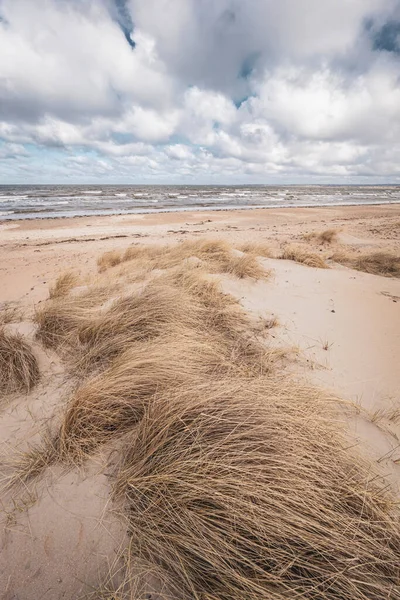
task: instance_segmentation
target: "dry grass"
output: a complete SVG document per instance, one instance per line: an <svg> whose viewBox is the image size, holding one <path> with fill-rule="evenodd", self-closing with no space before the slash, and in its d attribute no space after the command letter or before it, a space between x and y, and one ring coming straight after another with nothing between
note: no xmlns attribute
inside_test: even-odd
<svg viewBox="0 0 400 600"><path fill-rule="evenodd" d="M189 264L184 264L174 269L170 270L159 278L158 282L171 286L175 286L187 293L197 302L208 309L222 310L233 305L237 305L237 301L230 295L222 292L218 279L211 277L204 269L199 267L195 269L191 268Z"/></svg>
<svg viewBox="0 0 400 600"><path fill-rule="evenodd" d="M59 436L61 457L68 460L72 459L79 462L99 446L134 428L143 416L146 407L157 392L165 392L172 388L181 388L185 386L193 386L208 378L213 378L233 370L233 366L216 339L199 337L188 331L165 336L155 341L144 341L133 346L117 359L108 370L84 383L76 392L67 406Z"/></svg>
<svg viewBox="0 0 400 600"><path fill-rule="evenodd" d="M230 342L238 340L238 336L248 327L248 319L232 297L222 293L217 282L207 278L203 269L194 269L188 264L184 264L151 281L143 288L107 303L94 310L89 291L78 297L68 296L62 299L50 301L36 312L35 319L38 325L37 336L46 347L53 347L64 351L75 372L86 373L94 369L104 369L117 357L130 347L136 343L158 337L168 330L178 334L180 327L190 328L198 331L213 331L225 336Z"/></svg>
<svg viewBox="0 0 400 600"><path fill-rule="evenodd" d="M36 309L34 316L34 321L38 326L37 337L45 347L58 348L65 346L69 348L71 344L76 346L79 329L89 323L100 309L102 305L108 302L117 295L120 290L119 282L107 282L97 282L76 294L71 293L65 297L52 299Z"/></svg>
<svg viewBox="0 0 400 600"><path fill-rule="evenodd" d="M64 297L70 292L72 288L76 286L78 282L78 278L76 274L72 272L66 272L58 277L54 285L50 288L49 292L49 296L51 299Z"/></svg>
<svg viewBox="0 0 400 600"><path fill-rule="evenodd" d="M142 287L120 297L105 288L100 302L90 288L83 294L51 300L36 314L39 336L46 345L63 349L78 374L86 378L70 397L55 436L23 455L15 477L24 483L55 461L79 464L106 443L119 453L114 496L127 517L133 558L141 564L153 565L167 587L178 590L182 597L209 600L303 599L308 600L400 600L400 525L388 495L378 488L369 465L348 450L335 409L338 400L298 382L290 383L280 368L287 357L287 350L270 349L254 335L254 325L232 296L223 293L214 274L223 272L243 276L257 277L253 249L244 257L234 253L225 242L198 240L173 246L132 246L117 261L134 273L144 268L164 271ZM312 266L327 267L321 257L303 248L285 247L286 257ZM113 258L98 262L101 269L112 266Z"/></svg>
<svg viewBox="0 0 400 600"><path fill-rule="evenodd" d="M22 321L24 317L24 313L22 307L18 303L10 301L11 302L5 302L1 304L0 309L0 326L5 325L11 323L18 322Z"/></svg>
<svg viewBox="0 0 400 600"><path fill-rule="evenodd" d="M246 242L238 246L238 249L243 252L260 256L267 258L273 258L273 253L270 247L267 243L258 242Z"/></svg>
<svg viewBox="0 0 400 600"><path fill-rule="evenodd" d="M156 338L168 329L178 330L181 323L187 326L195 326L199 319L196 309L179 289L165 285L160 285L155 281L147 285L142 292L115 300L108 309L99 313L78 328L77 336L82 348L78 366L86 371L95 367L105 367L116 357L121 354L129 347L136 343Z"/></svg>
<svg viewBox="0 0 400 600"><path fill-rule="evenodd" d="M345 250L341 250L332 254L331 259L334 261L357 270L372 274L381 275L389 277L400 277L400 256L390 252L380 251L368 253L358 254L354 252Z"/></svg>
<svg viewBox="0 0 400 600"><path fill-rule="evenodd" d="M119 334L110 329L109 336L99 344L99 339L84 353L83 362L93 364L93 358L106 355L111 366L100 374L86 381L75 393L67 405L59 435L60 458L65 461L80 462L101 445L134 428L141 419L146 408L156 394L175 389L188 389L222 377L252 378L270 372L287 359L288 350L269 349L247 333L245 316L222 295L216 301L224 303L222 308L212 308L202 311L200 306L185 300L182 304L190 308L186 316L181 312L179 322L166 322L164 327L138 339L129 338L123 332Z"/></svg>
<svg viewBox="0 0 400 600"><path fill-rule="evenodd" d="M254 337L249 319L233 297L222 292L217 281L208 277L204 271L184 265L164 274L133 295L118 299L106 308L93 314L90 319L85 309L81 320L74 317L65 329L64 344L73 349L73 373L85 375L95 369L99 374L84 383L75 393L68 404L59 435L61 458L79 461L100 445L133 428L153 396L157 393L175 386L182 387L229 374L235 377L251 378L271 371L287 359L287 350L270 349ZM55 310L61 310L58 303Z"/></svg>
<svg viewBox="0 0 400 600"><path fill-rule="evenodd" d="M78 600L186 600L178 589L172 589L165 580L165 574L155 565L140 563L133 558L132 545L132 539L123 542L117 550L111 560L107 557L107 568L103 570L102 577L99 573L99 585L95 587L87 594L80 596Z"/></svg>
<svg viewBox="0 0 400 600"><path fill-rule="evenodd" d="M10 393L18 391L29 392L38 382L40 378L40 374L37 360L28 343L19 334L9 334L0 328L0 391L6 393Z"/></svg>
<svg viewBox="0 0 400 600"><path fill-rule="evenodd" d="M53 464L59 455L58 447L56 447L57 440L53 438L46 432L40 445L33 445L29 447L24 451L19 451L10 459L2 459L2 467L6 467L9 475L4 478L2 482L2 487L4 490L21 488L25 489L30 482L41 475L51 464Z"/></svg>
<svg viewBox="0 0 400 600"><path fill-rule="evenodd" d="M269 274L260 264L255 256L246 254L242 256L235 256L230 259L225 268L225 272L233 275L241 279L247 277L257 279L266 278Z"/></svg>
<svg viewBox="0 0 400 600"><path fill-rule="evenodd" d="M226 242L218 240L199 239L201 240L187 241L173 246L151 245L130 246L123 254L115 251L106 253L98 260L99 270L103 271L122 262L133 262L135 268L151 270L172 268L182 265L184 261L195 257L207 266L208 270L217 273L230 273L239 277L249 277L260 278L268 275L254 256L239 257L234 254L230 245Z"/></svg>
<svg viewBox="0 0 400 600"><path fill-rule="evenodd" d="M324 260L320 255L316 253L311 251L302 245L291 244L284 247L280 258L288 260L292 260L310 267L323 268L328 268L328 266Z"/></svg>
<svg viewBox="0 0 400 600"><path fill-rule="evenodd" d="M36 334L37 338L42 342L45 347L52 348L57 348L68 343L76 338L79 328L83 326L90 321L93 310L90 303L86 306L84 302L80 302L76 298L68 296L64 298L51 301L42 306L35 311L34 320L38 326Z"/></svg>
<svg viewBox="0 0 400 600"><path fill-rule="evenodd" d="M132 548L139 558L161 566L172 581L187 597L217 600L291 599L364 600L400 597L400 530L397 518L390 513L390 503L383 493L367 483L370 476L368 466L346 450L330 400L314 389L287 386L283 381L262 378L244 382L230 380L157 396L147 408L126 449L116 484L116 495L124 504L133 541Z"/></svg>
<svg viewBox="0 0 400 600"><path fill-rule="evenodd" d="M123 261L123 255L120 251L112 250L107 252L100 256L97 262L99 272L103 272L109 268L113 267L119 264Z"/></svg>
<svg viewBox="0 0 400 600"><path fill-rule="evenodd" d="M328 229L321 232L313 232L303 235L304 239L312 241L316 241L317 243L324 244L330 244L337 241L338 231L334 229Z"/></svg>

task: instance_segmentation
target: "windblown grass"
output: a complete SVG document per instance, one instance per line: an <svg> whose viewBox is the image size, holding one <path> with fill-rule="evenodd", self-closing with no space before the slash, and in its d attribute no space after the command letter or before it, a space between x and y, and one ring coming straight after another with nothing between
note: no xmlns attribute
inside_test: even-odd
<svg viewBox="0 0 400 600"><path fill-rule="evenodd" d="M249 321L244 312L233 298L221 291L217 282L206 278L206 273L200 268L193 269L189 264L184 264L176 268L169 270L161 276L152 280L143 287L129 294L104 303L102 307L92 308L89 291L77 297L71 296L51 301L36 311L35 319L38 325L37 336L45 346L63 350L76 373L87 373L95 369L103 369L108 367L112 361L136 343L157 337L169 330L173 336L178 333L181 327L188 328L199 332L206 331L217 332L226 337L226 343L236 343L236 349L240 346L244 348L243 339L239 339L245 329L249 329ZM247 339L245 345L250 345Z"/></svg>
<svg viewBox="0 0 400 600"><path fill-rule="evenodd" d="M252 254L264 257L269 258L273 257L273 253L270 247L267 243L259 242L246 242L238 246L238 249L243 252Z"/></svg>
<svg viewBox="0 0 400 600"><path fill-rule="evenodd" d="M5 325L10 323L19 322L24 319L24 312L22 308L18 303L10 301L11 302L5 302L1 304L0 309L0 326Z"/></svg>
<svg viewBox="0 0 400 600"><path fill-rule="evenodd" d="M331 256L332 260L354 269L372 274L381 275L389 277L400 277L400 256L390 252L380 251L360 254L342 249Z"/></svg>
<svg viewBox="0 0 400 600"><path fill-rule="evenodd" d="M4 329L0 329L0 391L7 393L19 391L28 392L37 384L40 378L40 374L37 360L28 343L23 339L21 335L5 333Z"/></svg>
<svg viewBox="0 0 400 600"><path fill-rule="evenodd" d="M226 241L202 239L201 240L187 241L173 246L151 245L130 246L124 254L113 251L112 253L108 252L99 258L98 265L101 272L122 262L132 262L151 269L167 269L179 266L186 260L195 257L207 265L208 270L217 273L230 273L239 277L248 277L261 278L269 274L258 262L255 256L238 257L232 252L232 248Z"/></svg>
<svg viewBox="0 0 400 600"><path fill-rule="evenodd" d="M188 597L210 600L302 599L353 600L400 599L400 529L396 515L392 515L390 502L383 492L369 483L369 467L346 450L331 401L317 390L288 385L281 381L262 378L244 382L228 380L160 395L148 405L125 451L115 488L128 516L133 551L138 558L160 566L178 589Z"/></svg>
<svg viewBox="0 0 400 600"><path fill-rule="evenodd" d="M233 297L221 291L218 281L212 279L201 269L193 269L186 264L169 271L151 282L135 294L120 298L88 317L88 312L85 308L81 319L74 317L65 329L64 343L73 351L73 373L86 375L94 371L98 374L82 384L68 403L59 435L60 458L78 461L102 444L134 427L153 396L158 392L189 385L223 376L250 378L271 372L278 364L283 365L288 355L286 350L270 348L256 338L249 318Z"/></svg>
<svg viewBox="0 0 400 600"><path fill-rule="evenodd" d="M189 331L183 331L172 336L166 335L156 341L143 341L132 347L119 357L109 369L84 383L75 393L67 406L59 436L59 445L62 459L80 461L100 445L116 438L116 436L132 429L142 418L146 407L157 392L165 392L172 388L180 389L185 386L194 386L205 379L216 377L222 373L233 372L233 365L215 339L200 338Z"/></svg>
<svg viewBox="0 0 400 600"><path fill-rule="evenodd" d="M49 296L51 299L63 297L67 295L73 287L75 287L78 281L78 278L76 274L72 272L66 272L58 277L54 285L50 288L49 292Z"/></svg>
<svg viewBox="0 0 400 600"><path fill-rule="evenodd" d="M304 239L309 240L315 241L321 244L330 244L336 241L338 235L338 231L334 229L329 229L319 232L313 232L303 235Z"/></svg>
<svg viewBox="0 0 400 600"><path fill-rule="evenodd" d="M73 297L69 296L48 302L36 310L34 320L38 326L36 336L43 344L46 348L57 348L70 342L75 341L79 328L90 322L93 309L90 302L86 305Z"/></svg>
<svg viewBox="0 0 400 600"><path fill-rule="evenodd" d="M60 348L66 346L69 350L71 345L76 346L77 342L78 331L90 322L104 304L117 295L120 290L119 282L107 282L101 283L97 282L76 294L72 293L62 298L56 298L48 301L36 309L34 316L34 320L38 327L36 335L46 348Z"/></svg>
<svg viewBox="0 0 400 600"><path fill-rule="evenodd" d="M233 275L241 279L247 277L257 279L265 278L270 274L261 266L256 257L252 255L245 254L242 256L235 256L230 259L225 268L225 272Z"/></svg>
<svg viewBox="0 0 400 600"><path fill-rule="evenodd" d="M82 346L81 359L78 366L86 370L98 366L108 365L113 359L124 352L127 348L135 343L155 338L169 328L179 329L181 322L185 326L195 326L198 322L198 315L196 309L179 289L165 285L161 286L155 281L147 285L142 292L117 299L107 310L98 313L91 320L81 324L77 332L77 336Z"/></svg>
<svg viewBox="0 0 400 600"><path fill-rule="evenodd" d="M65 406L57 428L39 447L27 449L16 466L14 481L26 483L55 461L78 465L105 444L119 453L114 496L126 515L131 537L130 551L140 564L153 565L167 587L195 600L279 600L296 598L306 600L400 600L400 527L389 496L378 488L368 464L347 450L335 409L336 399L296 381L291 383L281 370L288 350L268 349L264 339L255 337L255 325L233 297L223 293L214 273L232 273L238 276L261 277L254 247L243 257L224 242L200 240L172 246L134 246L98 262L101 270L124 262L120 269L154 271L151 280L125 290L118 268L111 272L122 286L98 283L84 291L52 299L36 312L37 334L45 345L57 348L82 379ZM322 258L305 247L287 247L285 257L317 267L326 266Z"/></svg>
<svg viewBox="0 0 400 600"><path fill-rule="evenodd" d="M97 262L99 272L102 272L121 263L123 259L123 254L119 251L113 250L107 252L100 256Z"/></svg>
<svg viewBox="0 0 400 600"><path fill-rule="evenodd" d="M23 488L33 480L38 477L52 464L56 461L59 455L58 447L56 447L58 440L51 437L47 432L42 441L39 445L32 445L23 451L19 451L10 459L2 459L2 466L5 467L9 474L2 482L2 486L4 490L10 489Z"/></svg>
<svg viewBox="0 0 400 600"><path fill-rule="evenodd" d="M328 266L322 257L318 254L309 250L301 245L289 244L283 248L281 256L282 259L291 260L305 265L310 267L323 268L328 268Z"/></svg>

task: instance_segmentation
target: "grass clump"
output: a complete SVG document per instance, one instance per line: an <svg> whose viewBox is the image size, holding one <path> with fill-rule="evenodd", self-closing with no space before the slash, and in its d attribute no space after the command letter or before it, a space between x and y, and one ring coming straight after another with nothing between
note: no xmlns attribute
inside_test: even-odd
<svg viewBox="0 0 400 600"><path fill-rule="evenodd" d="M185 597L219 600L291 599L362 600L400 597L399 576L400 530L396 515L391 515L389 498L368 483L369 467L345 450L331 401L318 391L263 378L248 382L223 381L194 389L159 395L146 409L124 452L115 487L115 495L123 504L128 519L133 551L138 558L160 566Z"/></svg>
<svg viewBox="0 0 400 600"><path fill-rule="evenodd" d="M246 242L238 246L238 249L243 252L252 254L260 256L267 258L273 258L273 253L270 247L267 243L259 242Z"/></svg>
<svg viewBox="0 0 400 600"><path fill-rule="evenodd" d="M215 339L197 336L189 330L178 333L172 337L168 335L156 340L141 342L130 348L115 361L109 369L85 382L75 393L67 405L59 435L59 446L62 459L80 462L99 446L134 428L141 419L147 406L157 392L166 392L172 388L179 389L199 385L200 382L232 370L232 364Z"/></svg>
<svg viewBox="0 0 400 600"><path fill-rule="evenodd" d="M58 277L54 285L50 288L49 292L49 296L51 299L64 297L69 293L72 288L76 286L78 279L76 275L72 272L66 272Z"/></svg>
<svg viewBox="0 0 400 600"><path fill-rule="evenodd" d="M76 298L67 296L67 297L50 301L40 308L36 309L34 317L34 321L38 326L36 336L43 344L46 348L59 348L64 345L72 344L76 338L79 328L90 321L93 310L89 304L79 302Z"/></svg>
<svg viewBox="0 0 400 600"><path fill-rule="evenodd" d="M39 445L31 445L26 450L17 452L17 455L10 460L2 461L7 468L10 474L5 478L4 489L14 489L20 487L24 487L44 472L46 468L53 464L59 455L59 451L56 445L58 440L51 438L47 433Z"/></svg>
<svg viewBox="0 0 400 600"><path fill-rule="evenodd" d="M330 258L334 261L357 270L376 275L382 275L388 277L400 277L400 256L390 252L381 251L359 254L352 252L342 250L333 254Z"/></svg>
<svg viewBox="0 0 400 600"><path fill-rule="evenodd" d="M123 254L116 250L107 251L107 252L100 256L97 262L99 272L103 272L109 268L113 267L119 264L123 261Z"/></svg>
<svg viewBox="0 0 400 600"><path fill-rule="evenodd" d="M173 270L151 282L138 294L116 300L112 305L78 328L76 337L81 345L78 352L79 358L74 363L74 372L87 374L96 369L98 374L85 382L77 390L67 405L59 435L61 458L79 461L102 444L134 427L141 418L147 405L155 394L176 387L191 386L229 374L235 377L251 378L268 372L285 359L285 352L269 349L252 334L247 316L234 299L220 290L217 282L208 278L198 269L192 270L185 266Z"/></svg>
<svg viewBox="0 0 400 600"><path fill-rule="evenodd" d="M0 392L9 393L19 391L28 392L37 384L40 378L40 373L37 360L31 348L21 335L5 333L4 329L0 329Z"/></svg>
<svg viewBox="0 0 400 600"><path fill-rule="evenodd" d="M289 244L283 250L280 258L297 262L305 265L310 267L321 268L328 268L328 266L324 260L320 255L309 250L301 245Z"/></svg>
<svg viewBox="0 0 400 600"><path fill-rule="evenodd" d="M330 244L337 241L338 231L334 229L328 229L321 232L313 232L303 235L304 239L312 241L315 241L320 244Z"/></svg>
<svg viewBox="0 0 400 600"><path fill-rule="evenodd" d="M199 322L196 308L180 290L166 285L160 285L155 281L149 283L141 292L124 297L115 300L108 309L97 313L93 318L80 326L77 335L82 348L79 367L87 370L97 366L107 365L116 357L121 354L130 346L136 343L156 338L168 329L178 330L181 323L187 326L194 326Z"/></svg>
<svg viewBox="0 0 400 600"><path fill-rule="evenodd" d="M261 266L256 257L252 255L245 254L242 256L235 256L231 258L229 262L226 266L226 272L231 274L241 279L247 277L256 279L260 279L268 275L267 271Z"/></svg>
<svg viewBox="0 0 400 600"><path fill-rule="evenodd" d="M113 252L110 258L110 251L100 257L98 263L100 272L122 262L132 262L133 266L138 266L143 270L166 269L177 267L182 265L184 261L195 257L200 261L205 264L208 270L217 273L230 273L239 277L251 277L260 278L269 274L258 263L255 256L238 257L232 252L232 248L226 241L202 239L191 241L187 241L171 246L154 245L132 246L127 249L124 254Z"/></svg>
<svg viewBox="0 0 400 600"><path fill-rule="evenodd" d="M0 309L0 326L8 324L23 321L24 315L22 308L16 302L8 301L10 302L5 302L1 304Z"/></svg>

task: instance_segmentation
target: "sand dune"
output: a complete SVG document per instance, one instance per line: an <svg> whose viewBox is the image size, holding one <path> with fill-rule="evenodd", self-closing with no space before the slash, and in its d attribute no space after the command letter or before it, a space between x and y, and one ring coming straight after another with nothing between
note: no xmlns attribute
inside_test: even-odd
<svg viewBox="0 0 400 600"><path fill-rule="evenodd" d="M200 597L206 599L273 597L292 598L294 588L302 590L300 598L400 598L397 554L400 550L400 531L388 503L400 498L400 372L397 366L400 347L400 279L356 270L334 261L335 251L363 255L381 249L398 261L400 209L394 206L251 211L95 218L0 225L1 310L4 334L22 336L37 362L41 378L24 393L6 388L1 399L0 432L2 460L0 598L32 600L39 598L157 598ZM33 318L52 307L65 312L71 305L73 318L61 329L56 343L46 343L43 320ZM327 268L318 268L283 258L289 243L321 258ZM119 261L99 260L100 256L110 250ZM382 561L372 559L374 543L379 545ZM265 531L271 519L285 529ZM323 519L330 519L330 531L319 527ZM320 237L319 233L333 229L338 235ZM353 563L353 573L345 569L346 559ZM388 485L383 497L376 492ZM349 551L344 559L338 548Z"/></svg>

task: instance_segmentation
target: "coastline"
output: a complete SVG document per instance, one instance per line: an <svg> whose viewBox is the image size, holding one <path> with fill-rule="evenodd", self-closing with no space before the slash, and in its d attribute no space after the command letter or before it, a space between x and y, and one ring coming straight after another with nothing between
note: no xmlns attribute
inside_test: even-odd
<svg viewBox="0 0 400 600"><path fill-rule="evenodd" d="M32 216L27 216L23 213L19 213L15 216L5 217L0 211L0 226L4 222L22 221L29 220L40 220L67 219L91 217L102 217L150 214L161 214L211 211L212 212L221 212L243 210L267 210L276 209L321 208L378 206L395 205L400 204L400 200L392 200L386 201L379 200L368 202L334 202L313 204L309 203L297 204L280 203L268 205L250 205L242 206L238 205L216 206L203 206L163 208L159 209L141 208L124 211L104 210L95 210L82 214L66 214L50 216L41 216L39 211Z"/></svg>

